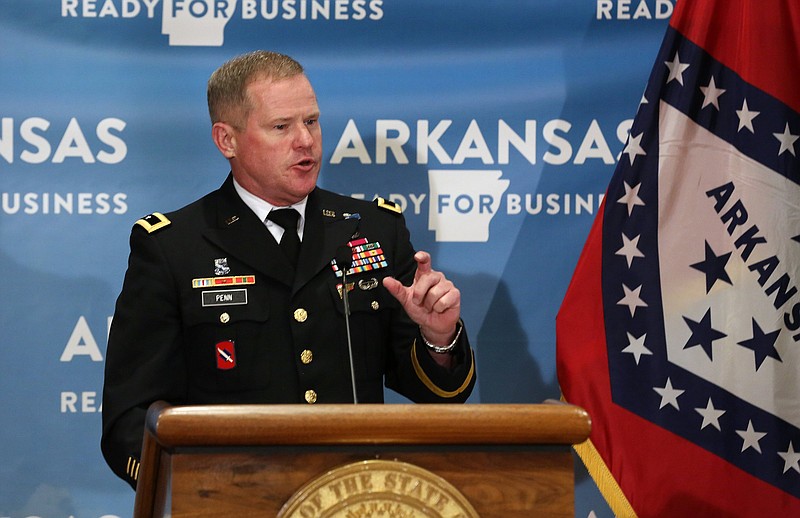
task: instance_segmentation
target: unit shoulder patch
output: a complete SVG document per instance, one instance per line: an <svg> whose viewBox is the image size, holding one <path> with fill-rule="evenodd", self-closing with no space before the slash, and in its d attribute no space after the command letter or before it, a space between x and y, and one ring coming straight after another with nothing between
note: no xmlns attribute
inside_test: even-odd
<svg viewBox="0 0 800 518"><path fill-rule="evenodd" d="M384 210L398 214L402 214L402 209L400 205L394 202L385 199L381 197L377 197L375 200L377 207Z"/></svg>
<svg viewBox="0 0 800 518"><path fill-rule="evenodd" d="M139 225L149 233L153 233L170 225L171 221L164 215L158 212L154 212L136 221L134 225Z"/></svg>

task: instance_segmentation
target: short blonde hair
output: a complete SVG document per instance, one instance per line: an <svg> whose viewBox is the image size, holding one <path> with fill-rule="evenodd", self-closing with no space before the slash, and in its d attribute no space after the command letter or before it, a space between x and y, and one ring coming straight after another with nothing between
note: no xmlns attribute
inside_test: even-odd
<svg viewBox="0 0 800 518"><path fill-rule="evenodd" d="M237 56L222 65L210 76L207 87L207 96L209 113L212 124L218 122L226 122L236 125L242 123L248 116L251 106L246 91L247 86L255 79L270 79L274 80L285 79L304 73L302 65L289 56L275 52L260 50Z"/></svg>

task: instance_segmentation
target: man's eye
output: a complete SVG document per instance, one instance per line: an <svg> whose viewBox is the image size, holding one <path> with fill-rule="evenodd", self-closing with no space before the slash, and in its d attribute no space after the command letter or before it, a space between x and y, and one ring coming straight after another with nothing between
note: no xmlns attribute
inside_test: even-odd
<svg viewBox="0 0 800 518"><path fill-rule="evenodd" d="M305 124L308 126L312 126L318 123L317 119L310 119L305 122Z"/></svg>
<svg viewBox="0 0 800 518"><path fill-rule="evenodd" d="M278 130L282 130L286 128L286 124L278 124L273 127Z"/></svg>

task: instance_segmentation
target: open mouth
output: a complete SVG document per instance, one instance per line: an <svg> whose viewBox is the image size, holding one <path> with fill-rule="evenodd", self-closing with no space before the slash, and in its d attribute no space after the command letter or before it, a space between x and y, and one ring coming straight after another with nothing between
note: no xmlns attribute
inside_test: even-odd
<svg viewBox="0 0 800 518"><path fill-rule="evenodd" d="M315 161L311 158L306 158L295 163L295 167L298 167L304 169L310 169L315 165Z"/></svg>

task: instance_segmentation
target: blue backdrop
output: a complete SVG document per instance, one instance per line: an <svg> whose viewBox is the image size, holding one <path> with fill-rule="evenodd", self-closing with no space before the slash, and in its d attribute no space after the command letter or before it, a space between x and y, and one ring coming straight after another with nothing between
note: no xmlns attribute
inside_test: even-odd
<svg viewBox="0 0 800 518"><path fill-rule="evenodd" d="M0 424L0 517L89 518L130 516L134 493L104 465L99 449L102 378L107 332L126 266L129 232L134 221L149 212L175 210L220 185L229 169L211 141L204 88L210 72L231 56L260 47L290 54L303 63L319 97L325 153L320 185L337 192L370 199L378 194L403 204L415 247L433 252L435 268L445 271L462 291L464 315L477 355L480 376L471 403L534 402L560 397L555 372L555 316L625 139L674 4L671 0L402 0L8 0L0 8L0 253L2 342ZM576 516L611 516L590 480L577 468Z"/></svg>

